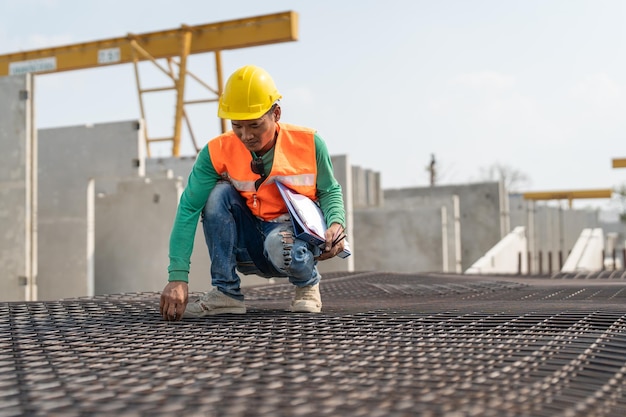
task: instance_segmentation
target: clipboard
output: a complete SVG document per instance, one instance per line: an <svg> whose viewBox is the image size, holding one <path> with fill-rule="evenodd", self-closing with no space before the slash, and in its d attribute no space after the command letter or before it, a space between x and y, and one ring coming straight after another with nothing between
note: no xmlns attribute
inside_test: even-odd
<svg viewBox="0 0 626 417"><path fill-rule="evenodd" d="M318 247L323 248L325 244L325 240L324 235L327 228L322 211L318 205L308 197L295 192L280 182L276 181L278 189L289 211L294 231L295 237ZM347 258L351 253L348 241L344 238L344 250L336 255L341 258Z"/></svg>

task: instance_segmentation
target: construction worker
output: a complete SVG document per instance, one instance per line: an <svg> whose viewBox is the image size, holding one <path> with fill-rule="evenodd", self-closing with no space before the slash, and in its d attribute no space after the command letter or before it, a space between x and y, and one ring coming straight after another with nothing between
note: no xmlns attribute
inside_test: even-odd
<svg viewBox="0 0 626 417"><path fill-rule="evenodd" d="M320 276L316 262L334 257L344 249L344 241L337 238L344 234L345 212L341 187L334 176L332 164L325 142L314 130L281 122L280 95L271 76L263 69L251 64L236 70L229 78L219 99L218 117L231 120L232 130L214 138L199 153L181 197L170 238L168 282L161 295L160 310L164 320L179 320L184 317L199 317L224 313L244 314L246 309L237 271L243 274L255 274L265 277L287 277L295 287L291 308L293 312L320 312L322 305L319 288ZM299 193L319 202L326 223L325 244L321 249L295 237L286 206L276 186L277 179ZM196 227L201 214L205 238L211 260L212 290L188 304L188 274Z"/></svg>

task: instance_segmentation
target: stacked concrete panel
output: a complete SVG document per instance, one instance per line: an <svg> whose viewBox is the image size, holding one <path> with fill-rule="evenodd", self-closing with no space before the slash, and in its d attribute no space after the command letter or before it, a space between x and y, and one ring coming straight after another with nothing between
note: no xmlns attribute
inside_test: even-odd
<svg viewBox="0 0 626 417"><path fill-rule="evenodd" d="M146 159L146 172L148 176L157 175L166 175L169 171L175 177L181 177L183 187L185 187L190 173L197 157L193 156L185 156L176 158L172 157L162 158L150 158Z"/></svg>
<svg viewBox="0 0 626 417"><path fill-rule="evenodd" d="M343 190L343 200L346 213L346 223L347 237L350 247L354 255L344 259L338 257L318 263L318 270L323 274L328 272L341 271L354 271L355 259L354 250L358 245L355 241L353 217L353 199L352 170L349 161L348 155L339 155L331 157L336 178Z"/></svg>
<svg viewBox="0 0 626 417"><path fill-rule="evenodd" d="M380 173L357 166L351 166L352 186L352 195L353 207L357 209L369 207L380 207L383 203L383 193L381 185Z"/></svg>
<svg viewBox="0 0 626 417"><path fill-rule="evenodd" d="M602 227L607 236L607 249L605 253L605 262L607 266L607 269L618 268L626 269L626 224L619 222L611 222L609 223L603 223Z"/></svg>
<svg viewBox="0 0 626 417"><path fill-rule="evenodd" d="M0 77L0 272L0 301L28 301L36 298L37 252L36 222L37 210L37 178L36 174L37 154L36 132L33 127L32 77L27 75Z"/></svg>
<svg viewBox="0 0 626 417"><path fill-rule="evenodd" d="M190 260L189 287L191 291L206 291L211 288L210 260L201 221L197 225L192 255ZM166 173L181 181L181 188L184 189L196 159L195 155L177 158L172 157L164 158L151 158L146 160L146 168L148 177L152 177ZM165 259L166 267L168 263L169 232L170 232L178 203L178 198L171 216L172 222L169 223L170 230L166 236L152 243L163 247L166 255ZM242 278L242 286L250 286L268 283L268 279L255 276L246 276ZM166 284L167 276L167 267L161 271L162 285Z"/></svg>
<svg viewBox="0 0 626 417"><path fill-rule="evenodd" d="M529 253L524 255L530 264L530 272L535 273L552 273L558 271L564 264L570 252L579 238L582 231L587 228L595 228L600 226L597 211L585 209L571 209L558 205L524 200L520 194L513 194L509 196L511 225L516 226L525 226Z"/></svg>
<svg viewBox="0 0 626 417"><path fill-rule="evenodd" d="M141 125L137 120L113 123L45 129L39 131L39 244L39 299L45 300L94 295L94 227L93 196L113 189L120 178L135 177L144 175L144 143ZM90 187L93 179L98 179L97 183Z"/></svg>
<svg viewBox="0 0 626 417"><path fill-rule="evenodd" d="M182 178L154 174L141 178L129 178L119 180L115 192L99 193L95 198L95 295L125 292L150 291L161 291L167 282L167 269L169 262L169 239L180 196L184 188ZM189 277L189 291L206 291L211 287L210 262L200 222L196 230ZM251 283L247 276L243 281L244 285L258 284L262 281Z"/></svg>
<svg viewBox="0 0 626 417"><path fill-rule="evenodd" d="M127 292L156 291L162 290L167 280L168 246L169 235L182 187L180 179L163 177L159 178L138 178L119 181L115 193L100 193L95 198L95 294L113 294Z"/></svg>
<svg viewBox="0 0 626 417"><path fill-rule="evenodd" d="M460 217L461 270L465 270L469 267L499 241L502 235L501 222L502 211L500 194L501 188L499 182L487 182L462 185L454 185L384 190L384 207L391 207L405 204L405 201L418 197L429 199L458 196ZM432 213L415 210L413 215L415 219L404 228L404 233L412 233L426 245L431 235L421 233L418 224L435 223L439 227L441 216L438 212ZM414 252L405 252L400 246L397 250L396 255L384 262L385 270L398 271L396 265L407 261L407 257L416 256ZM369 227L359 217L361 213L355 213L355 219L356 227ZM396 220L390 215L387 222L392 225ZM441 248L441 241L433 242L436 248ZM424 267L412 271L422 271L429 270ZM355 269L360 269L359 258ZM391 240L386 244L394 244Z"/></svg>
<svg viewBox="0 0 626 417"><path fill-rule="evenodd" d="M411 231L423 241L419 246L424 248L424 242L434 242L429 250L429 261L425 261L420 264L424 271L462 272L462 247L460 237L462 233L460 221L460 208L458 194L437 196L417 195L400 199L388 199L380 210L387 211L405 211L414 212L422 225ZM410 249L409 253L417 253L421 249ZM393 237L388 243L393 247ZM390 215L388 220L393 221L394 217Z"/></svg>
<svg viewBox="0 0 626 417"><path fill-rule="evenodd" d="M400 272L431 271L461 272L460 265L461 255L457 246L460 223L454 220L459 208L454 195L430 197L417 195L399 199L386 199L383 207L354 210L355 236L357 247L355 253L355 269Z"/></svg>

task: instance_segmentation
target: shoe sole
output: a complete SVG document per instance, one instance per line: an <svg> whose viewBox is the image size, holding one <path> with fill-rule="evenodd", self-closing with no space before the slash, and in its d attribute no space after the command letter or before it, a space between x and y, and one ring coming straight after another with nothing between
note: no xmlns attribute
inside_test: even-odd
<svg viewBox="0 0 626 417"><path fill-rule="evenodd" d="M299 306L292 306L291 308L291 312L304 313L320 313L321 311L321 307Z"/></svg>
<svg viewBox="0 0 626 417"><path fill-rule="evenodd" d="M184 312L183 317L191 318L227 314L246 314L246 308L235 307L237 308L222 308L214 310L208 311L204 311L199 314Z"/></svg>

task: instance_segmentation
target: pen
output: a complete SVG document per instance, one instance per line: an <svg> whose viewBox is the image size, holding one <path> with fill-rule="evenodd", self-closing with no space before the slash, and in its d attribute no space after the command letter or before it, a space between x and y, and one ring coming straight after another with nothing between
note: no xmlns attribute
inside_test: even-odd
<svg viewBox="0 0 626 417"><path fill-rule="evenodd" d="M332 242L332 245L333 247L339 243L339 242L345 238L346 238L346 234L345 233L343 234Z"/></svg>

